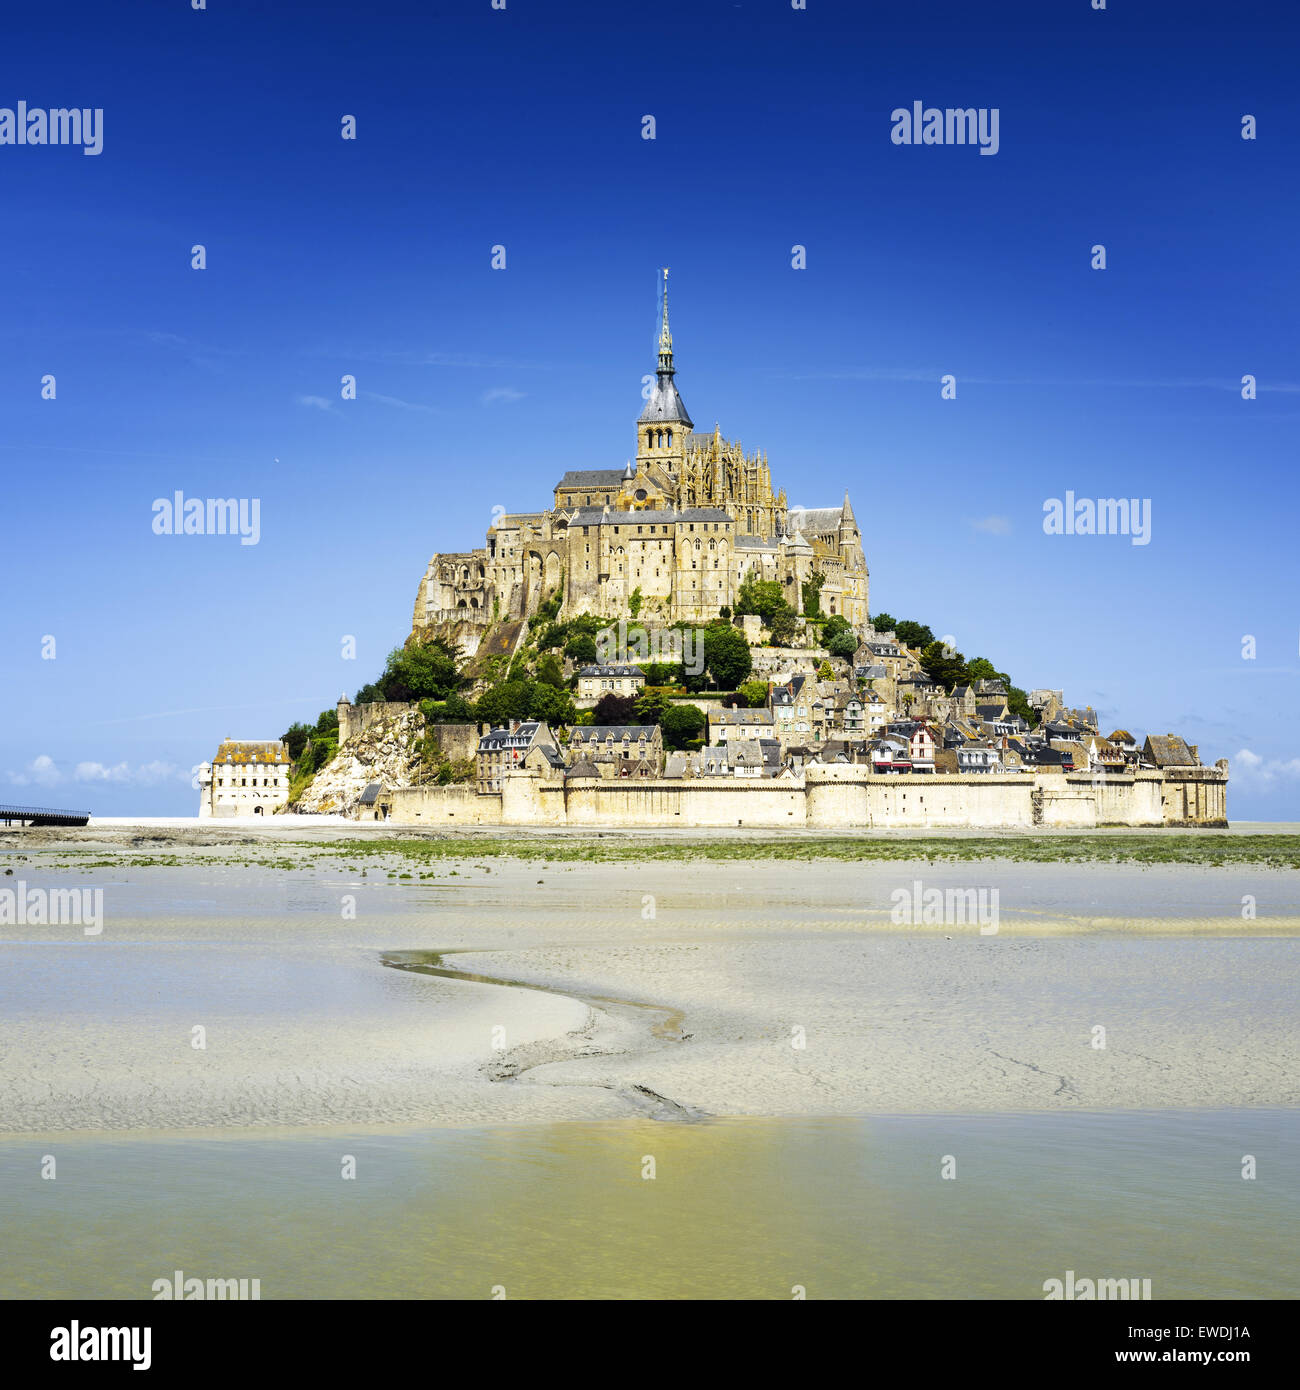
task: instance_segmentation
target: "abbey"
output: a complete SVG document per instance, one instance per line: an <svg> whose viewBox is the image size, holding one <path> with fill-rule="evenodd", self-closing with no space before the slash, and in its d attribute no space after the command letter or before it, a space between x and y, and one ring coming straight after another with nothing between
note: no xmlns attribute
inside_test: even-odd
<svg viewBox="0 0 1300 1390"><path fill-rule="evenodd" d="M433 555L419 586L413 620L413 638L452 635L470 656L495 621L529 618L558 593L562 618L588 613L615 618L628 614L638 595L641 621L710 620L734 605L741 582L749 574L781 583L795 612L803 612L803 582L820 576L820 612L842 615L857 628L868 622L868 572L857 523L846 491L842 505L815 509L790 509L784 489L774 493L767 456L723 439L720 430L697 432L676 384L665 271L658 361L648 399L636 423L636 454L623 468L567 471L554 488L553 506L544 511L504 514L489 528L484 547L468 552Z"/></svg>

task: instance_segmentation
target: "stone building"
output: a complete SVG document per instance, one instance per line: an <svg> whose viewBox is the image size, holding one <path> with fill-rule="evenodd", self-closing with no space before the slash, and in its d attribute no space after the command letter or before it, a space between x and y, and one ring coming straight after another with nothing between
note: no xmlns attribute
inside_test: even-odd
<svg viewBox="0 0 1300 1390"><path fill-rule="evenodd" d="M485 632L497 621L532 617L544 601L559 595L561 619L585 613L617 618L628 614L638 592L641 621L709 620L734 605L741 581L750 573L781 583L794 610L803 612L802 584L814 574L822 576L820 611L843 616L857 627L868 623L868 575L858 526L847 492L841 505L817 509L790 509L783 489L774 492L767 456L724 439L720 431L697 432L676 385L665 272L662 321L654 383L636 425L635 459L621 468L569 471L555 484L551 509L505 514L488 530L484 547L467 552L434 554L418 587L412 637L446 636L460 642L466 655L474 655Z"/></svg>
<svg viewBox="0 0 1300 1390"><path fill-rule="evenodd" d="M476 787L479 794L500 793L503 775L524 765L536 751L549 765L554 766L558 753L554 736L545 721L513 721L509 727L499 727L483 734L478 743L476 757Z"/></svg>
<svg viewBox="0 0 1300 1390"><path fill-rule="evenodd" d="M569 731L568 756L571 765L585 762L595 766L601 777L626 777L634 774L656 776L663 765L663 748L662 731L658 725L636 725L616 726L576 725Z"/></svg>
<svg viewBox="0 0 1300 1390"><path fill-rule="evenodd" d="M212 763L201 763L198 774L200 797L199 816L203 818L268 815L287 803L293 762L283 741L252 741L227 739L222 742Z"/></svg>
<svg viewBox="0 0 1300 1390"><path fill-rule="evenodd" d="M640 667L633 665L596 665L584 666L577 671L577 704L580 709L594 705L607 694L626 697L639 695L644 688L645 676Z"/></svg>

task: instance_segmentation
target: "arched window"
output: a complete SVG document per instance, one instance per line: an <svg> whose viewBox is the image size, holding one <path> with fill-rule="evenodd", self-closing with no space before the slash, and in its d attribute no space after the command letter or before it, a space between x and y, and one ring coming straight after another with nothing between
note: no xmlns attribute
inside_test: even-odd
<svg viewBox="0 0 1300 1390"><path fill-rule="evenodd" d="M672 434L672 430L670 427L667 432L667 444L670 449L673 443Z"/></svg>

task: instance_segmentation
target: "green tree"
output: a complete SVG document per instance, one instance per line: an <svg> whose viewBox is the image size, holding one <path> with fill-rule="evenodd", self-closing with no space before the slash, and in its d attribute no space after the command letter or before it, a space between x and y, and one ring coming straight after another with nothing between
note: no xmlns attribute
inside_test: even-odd
<svg viewBox="0 0 1300 1390"><path fill-rule="evenodd" d="M313 731L311 726L296 721L281 737L286 746L292 761L298 763Z"/></svg>
<svg viewBox="0 0 1300 1390"><path fill-rule="evenodd" d="M644 674L647 686L680 687L683 682L683 671L680 663L662 662L637 663Z"/></svg>
<svg viewBox="0 0 1300 1390"><path fill-rule="evenodd" d="M752 669L752 659L748 644L741 632L729 625L718 623L704 629L704 655L706 668L720 688L734 689L749 676Z"/></svg>
<svg viewBox="0 0 1300 1390"><path fill-rule="evenodd" d="M635 712L637 697L610 692L602 696L593 709L592 723L599 725L625 725L635 722Z"/></svg>
<svg viewBox="0 0 1300 1390"><path fill-rule="evenodd" d="M821 633L823 645L841 633L852 631L851 625L843 615L833 615L826 620L822 627Z"/></svg>
<svg viewBox="0 0 1300 1390"><path fill-rule="evenodd" d="M829 660L824 659L821 664L818 671L818 679L823 681L834 679L834 674L833 669L830 664Z"/></svg>
<svg viewBox="0 0 1300 1390"><path fill-rule="evenodd" d="M453 694L444 702L426 700L421 702L420 709L426 721L431 724L460 724L476 722L476 712L474 706L458 694Z"/></svg>
<svg viewBox="0 0 1300 1390"><path fill-rule="evenodd" d="M770 626L771 618L785 603L783 589L778 581L761 579L756 571L750 571L745 577L739 589L734 611L738 615L754 614L760 617L765 625Z"/></svg>
<svg viewBox="0 0 1300 1390"><path fill-rule="evenodd" d="M933 640L922 649L920 660L921 667L930 678L950 692L958 684L968 683L966 664L960 653L938 641Z"/></svg>
<svg viewBox="0 0 1300 1390"><path fill-rule="evenodd" d="M642 606L643 600L640 586L636 586L629 597L628 603L628 607L630 615L634 619L638 617Z"/></svg>
<svg viewBox="0 0 1300 1390"><path fill-rule="evenodd" d="M893 624L893 629L899 641L908 647L917 648L924 648L934 642L934 635L928 626L907 620Z"/></svg>
<svg viewBox="0 0 1300 1390"><path fill-rule="evenodd" d="M541 682L531 683L528 707L528 718L543 720L553 727L570 725L575 721L576 713L572 698L566 690Z"/></svg>
<svg viewBox="0 0 1300 1390"><path fill-rule="evenodd" d="M676 704L664 712L660 725L665 746L672 749L683 750L692 746L699 746L707 723L704 713L694 704Z"/></svg>
<svg viewBox="0 0 1300 1390"><path fill-rule="evenodd" d="M630 722L645 724L659 724L665 711L673 707L670 689L657 686L647 686L636 699L633 712L634 717Z"/></svg>
<svg viewBox="0 0 1300 1390"><path fill-rule="evenodd" d="M529 718L529 708L533 691L533 683L525 680L508 680L485 691L478 701L476 707L479 719L496 727L508 725L511 720L523 720Z"/></svg>
<svg viewBox="0 0 1300 1390"><path fill-rule="evenodd" d="M877 631L881 632L896 631L896 621L893 616L887 613L880 613L871 618L872 625Z"/></svg>
<svg viewBox="0 0 1300 1390"><path fill-rule="evenodd" d="M594 637L584 633L571 638L564 647L565 655L580 666L585 665L596 664L598 655Z"/></svg>
<svg viewBox="0 0 1300 1390"><path fill-rule="evenodd" d="M814 571L802 584L802 596L805 616L812 618L820 616L820 594L827 578L823 573Z"/></svg>
<svg viewBox="0 0 1300 1390"><path fill-rule="evenodd" d="M856 634L851 630L834 633L828 640L823 637L823 644L831 656L847 661L851 661L858 648L858 640Z"/></svg>
<svg viewBox="0 0 1300 1390"><path fill-rule="evenodd" d="M561 688L565 685L561 660L555 652L549 651L541 656L536 667L536 678L540 683L557 688Z"/></svg>
<svg viewBox="0 0 1300 1390"><path fill-rule="evenodd" d="M768 623L772 644L779 646L789 646L794 640L797 629L797 613L788 603L783 602L770 616Z"/></svg>
<svg viewBox="0 0 1300 1390"><path fill-rule="evenodd" d="M1008 692L1007 703L1010 713L1026 720L1031 727L1037 727L1040 720L1040 712L1030 705L1027 693L1022 689L1012 685L1008 682Z"/></svg>
<svg viewBox="0 0 1300 1390"><path fill-rule="evenodd" d="M427 698L443 700L463 684L458 668L456 651L445 642L435 640L427 644L394 649L389 655L384 672L376 683L384 700L409 702Z"/></svg>
<svg viewBox="0 0 1300 1390"><path fill-rule="evenodd" d="M740 685L737 692L745 706L752 708L758 708L765 705L768 697L768 686L766 682L757 680L751 680Z"/></svg>
<svg viewBox="0 0 1300 1390"><path fill-rule="evenodd" d="M1006 680L1006 676L1001 676L986 658L980 657L973 659L967 663L967 675L971 681L1002 678Z"/></svg>

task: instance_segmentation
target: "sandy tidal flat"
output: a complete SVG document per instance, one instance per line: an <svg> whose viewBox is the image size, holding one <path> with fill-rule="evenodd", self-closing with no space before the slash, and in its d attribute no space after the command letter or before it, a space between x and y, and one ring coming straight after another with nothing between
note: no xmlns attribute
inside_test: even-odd
<svg viewBox="0 0 1300 1390"><path fill-rule="evenodd" d="M36 853L20 866L30 884L103 886L106 928L91 940L71 928L5 928L0 993L0 1131L11 1133L412 1124L471 1125L644 1115L661 1118L1295 1105L1300 1053L1294 1002L1300 982L1300 888L1286 870L850 863L549 864L503 859L441 863L434 877L399 881L337 861L288 871L217 864L122 869L43 865ZM998 890L999 929L890 921L892 894L914 883ZM422 965L485 978L450 979L409 968ZM1258 900L1256 920L1241 918L1243 895Z"/></svg>

